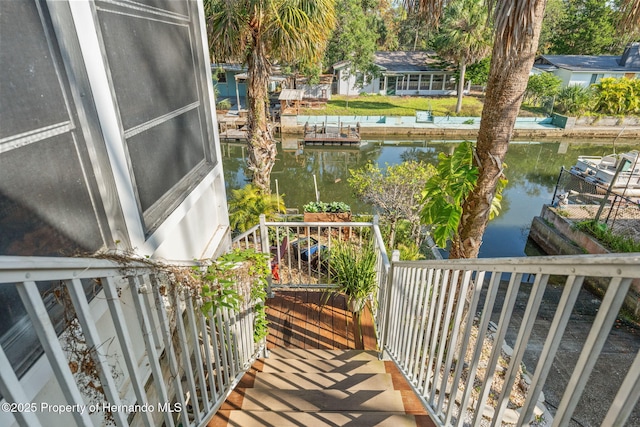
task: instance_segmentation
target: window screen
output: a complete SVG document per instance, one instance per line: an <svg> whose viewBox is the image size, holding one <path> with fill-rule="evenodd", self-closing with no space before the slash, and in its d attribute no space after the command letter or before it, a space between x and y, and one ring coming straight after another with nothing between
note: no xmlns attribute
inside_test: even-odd
<svg viewBox="0 0 640 427"><path fill-rule="evenodd" d="M148 235L188 193L190 187L197 184L197 178L214 166L210 146L211 137L206 128L206 96L199 70L197 37L188 3L177 3L168 1L148 1L146 7L126 2L115 3L97 2L98 18L110 73L123 128L134 183Z"/></svg>

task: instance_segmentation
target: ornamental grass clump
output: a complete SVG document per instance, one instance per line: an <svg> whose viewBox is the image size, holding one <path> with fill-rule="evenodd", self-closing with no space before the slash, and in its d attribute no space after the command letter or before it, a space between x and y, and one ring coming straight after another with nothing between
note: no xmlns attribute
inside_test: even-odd
<svg viewBox="0 0 640 427"><path fill-rule="evenodd" d="M331 278L337 285L337 291L345 294L349 305L355 313L359 313L364 309L367 298L373 295L376 289L376 256L373 250L370 246L361 247L350 243L340 243L331 249L330 266L330 272Z"/></svg>

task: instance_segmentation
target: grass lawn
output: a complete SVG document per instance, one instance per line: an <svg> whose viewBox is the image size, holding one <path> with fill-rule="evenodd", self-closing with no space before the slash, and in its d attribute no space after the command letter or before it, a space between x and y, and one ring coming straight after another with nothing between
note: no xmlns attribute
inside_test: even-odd
<svg viewBox="0 0 640 427"><path fill-rule="evenodd" d="M300 110L300 115L323 115L394 116L415 116L416 111L432 110L434 116L445 116L480 117L483 106L483 97L474 95L463 97L462 109L459 114L455 114L456 96L431 97L387 96L372 95L366 96L354 96L334 95L324 108L305 108ZM520 112L519 117L544 115L534 109L524 107Z"/></svg>
<svg viewBox="0 0 640 427"><path fill-rule="evenodd" d="M416 111L422 111L431 110L435 116L457 115L462 116L480 116L483 105L482 99L475 96L467 96L463 98L462 110L460 114L454 114L457 97L420 97L398 96L380 96L376 95L366 96L354 96L350 97L338 95L334 95L325 108L315 109L301 109L300 115L375 115L398 116L414 116Z"/></svg>

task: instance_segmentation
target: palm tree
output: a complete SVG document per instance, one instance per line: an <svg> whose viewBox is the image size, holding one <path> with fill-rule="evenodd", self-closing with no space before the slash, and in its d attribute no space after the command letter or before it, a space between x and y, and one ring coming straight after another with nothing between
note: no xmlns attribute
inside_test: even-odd
<svg viewBox="0 0 640 427"><path fill-rule="evenodd" d="M455 0L445 11L442 23L434 41L434 48L442 58L448 61L458 63L459 77L457 94L458 98L455 112L459 113L461 109L465 79L466 66L472 64L486 57L491 50L491 32L487 19L487 9L482 0Z"/></svg>
<svg viewBox="0 0 640 427"><path fill-rule="evenodd" d="M319 62L334 24L334 0L205 0L205 11L207 15L207 28L212 56L224 61L236 61L246 64L248 69L247 90L248 126L248 166L253 175L252 182L265 193L270 193L270 176L277 152L267 121L268 101L267 87L271 73L272 61L281 61L302 66Z"/></svg>
<svg viewBox="0 0 640 427"><path fill-rule="evenodd" d="M472 258L477 257L489 218L492 203L499 180L502 174L503 162L512 135L515 122L524 94L538 44L546 0L486 0L492 15L494 26L494 40L490 70L481 122L477 141L475 163L479 170L478 182L463 204L463 211L457 235L453 239L450 254L450 258ZM445 6L450 2L446 0L405 0L405 7L421 11L427 20L438 22ZM626 14L623 23L627 30L636 29L640 26L640 0L624 0L623 9Z"/></svg>

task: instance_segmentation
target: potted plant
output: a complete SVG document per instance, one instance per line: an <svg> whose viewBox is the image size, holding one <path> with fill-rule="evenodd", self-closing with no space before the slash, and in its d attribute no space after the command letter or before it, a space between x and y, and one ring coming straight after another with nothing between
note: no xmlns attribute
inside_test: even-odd
<svg viewBox="0 0 640 427"><path fill-rule="evenodd" d="M360 313L365 307L367 300L371 299L377 287L376 274L376 258L375 253L370 246L363 247L348 242L344 243L340 243L331 248L329 268L331 279L337 286L336 291L345 294L349 308L355 313Z"/></svg>
<svg viewBox="0 0 640 427"><path fill-rule="evenodd" d="M319 201L320 202L311 202L303 206L304 212L304 222L351 222L351 210L350 206L343 202L333 202L327 203Z"/></svg>

